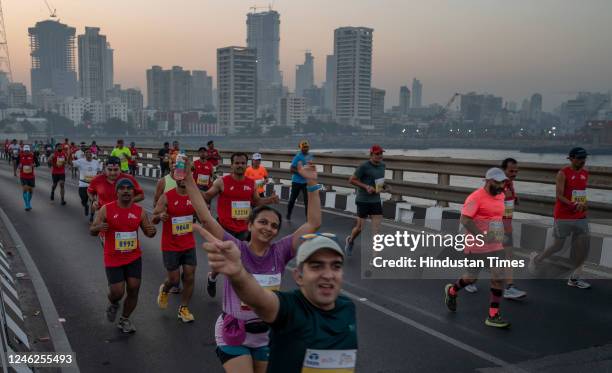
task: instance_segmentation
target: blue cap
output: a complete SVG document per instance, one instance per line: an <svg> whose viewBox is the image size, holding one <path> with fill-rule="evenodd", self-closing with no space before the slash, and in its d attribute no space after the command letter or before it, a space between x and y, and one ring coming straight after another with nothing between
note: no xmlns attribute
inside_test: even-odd
<svg viewBox="0 0 612 373"><path fill-rule="evenodd" d="M122 178L116 181L115 188L117 190L122 187L125 186L129 187L133 189L135 188L133 181L128 178Z"/></svg>

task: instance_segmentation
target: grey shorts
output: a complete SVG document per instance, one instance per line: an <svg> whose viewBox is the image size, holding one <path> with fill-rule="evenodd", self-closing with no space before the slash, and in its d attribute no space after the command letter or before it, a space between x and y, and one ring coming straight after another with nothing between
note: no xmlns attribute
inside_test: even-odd
<svg viewBox="0 0 612 373"><path fill-rule="evenodd" d="M564 239L568 237L573 234L578 235L589 234L589 222L587 218L582 219L568 220L560 220L558 219L554 221L553 230L553 237L559 239Z"/></svg>
<svg viewBox="0 0 612 373"><path fill-rule="evenodd" d="M194 248L188 250L179 252L171 251L162 251L164 267L165 267L167 271L176 271L181 266L186 265L193 266L197 266L197 258L196 253Z"/></svg>

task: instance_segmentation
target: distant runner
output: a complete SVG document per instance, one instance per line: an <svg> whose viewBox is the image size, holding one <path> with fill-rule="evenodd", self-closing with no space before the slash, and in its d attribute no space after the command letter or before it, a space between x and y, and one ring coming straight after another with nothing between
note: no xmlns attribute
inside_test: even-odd
<svg viewBox="0 0 612 373"><path fill-rule="evenodd" d="M265 167L261 165L262 157L260 153L254 153L252 157L252 165L247 168L245 172L245 176L251 179L255 180L255 185L259 194L261 198L265 197L265 186L267 185L269 176L267 171Z"/></svg>
<svg viewBox="0 0 612 373"><path fill-rule="evenodd" d="M31 151L29 145L25 145L23 148L23 152L19 154L19 161L20 181L22 186L25 211L30 211L32 208L31 203L34 187L35 189L35 174L34 169L39 166L38 160Z"/></svg>
<svg viewBox="0 0 612 373"><path fill-rule="evenodd" d="M102 167L99 161L94 159L90 149L86 148L84 158L80 158L73 162L74 167L79 171L79 187L78 191L82 206L83 206L85 216L90 216L90 221L93 221L93 211L90 212L90 203L87 190L92 180L102 171Z"/></svg>
<svg viewBox="0 0 612 373"><path fill-rule="evenodd" d="M290 197L288 202L286 219L291 220L292 212L296 201L299 196L300 192L303 194L305 207L305 213L307 216L308 194L306 191L306 180L298 173L298 167L303 167L312 161L312 155L309 154L310 147L308 141L305 140L299 143L300 152L298 152L291 162L290 171L292 175L292 181Z"/></svg>
<svg viewBox="0 0 612 373"><path fill-rule="evenodd" d="M50 200L53 201L55 197L55 189L59 183L60 189L61 205L66 205L65 198L65 168L69 158L69 154L66 153L62 144L57 144L55 152L50 156L49 162L52 168L51 172L52 174L52 187L51 189Z"/></svg>
<svg viewBox="0 0 612 373"><path fill-rule="evenodd" d="M110 155L111 156L119 158L121 162L121 166L120 167L122 172L127 173L129 172L129 161L132 157L132 153L129 148L125 147L122 139L117 140L117 145L112 151Z"/></svg>

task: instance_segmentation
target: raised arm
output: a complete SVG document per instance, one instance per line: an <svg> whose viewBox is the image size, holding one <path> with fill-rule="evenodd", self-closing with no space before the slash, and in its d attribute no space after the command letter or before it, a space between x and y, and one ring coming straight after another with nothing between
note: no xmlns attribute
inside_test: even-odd
<svg viewBox="0 0 612 373"><path fill-rule="evenodd" d="M255 188L253 194L252 199L255 206L267 205L271 204L275 204L279 202L279 197L273 192L271 196L263 198L259 196L259 193L257 192L257 188Z"/></svg>
<svg viewBox="0 0 612 373"><path fill-rule="evenodd" d="M301 238L304 234L313 233L319 229L322 220L321 213L321 209L320 190L318 189L308 193L308 202L307 221L294 232L292 239L292 249L294 256L296 253L298 248L301 243ZM317 186L317 173L315 165L310 164L306 166L298 168L299 174L307 180L307 188Z"/></svg>
<svg viewBox="0 0 612 373"><path fill-rule="evenodd" d="M194 209L200 221L206 230L210 232L217 240L222 240L225 232L221 226L212 215L204 199L193 178L190 165L191 160L187 160L186 169L188 171L185 180L186 189Z"/></svg>

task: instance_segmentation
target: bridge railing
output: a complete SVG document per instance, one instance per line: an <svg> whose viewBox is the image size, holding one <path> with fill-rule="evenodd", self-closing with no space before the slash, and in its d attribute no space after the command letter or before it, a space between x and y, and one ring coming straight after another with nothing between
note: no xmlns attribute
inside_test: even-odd
<svg viewBox="0 0 612 373"><path fill-rule="evenodd" d="M441 157L385 156L384 162L392 177L386 182L392 188L391 199L399 201L404 197L411 197L437 201L437 205L445 207L450 203L463 203L473 188L450 185L451 176L461 176L482 178L488 168L500 165L499 161L464 159ZM319 172L319 181L329 189L335 187L354 188L348 181L349 177L346 172L338 173L338 167L354 169L367 159L367 156L347 155L332 153L314 153L314 163L322 166L322 172ZM560 166L556 164L521 162L519 175L515 181L554 185ZM519 193L520 204L515 207L515 211L545 216L552 216L555 198L541 195ZM296 152L278 151L259 151L265 161L272 163L272 167L267 167L270 175L275 181L292 179L288 166ZM589 188L604 190L612 190L612 167L589 166ZM612 203L600 202L589 202L589 216L593 219L604 219L612 221ZM159 167L158 149L148 148L139 148L139 157L138 162L146 167ZM437 183L405 181L405 172L411 172L437 175ZM242 150L220 150L222 161L219 168L224 172L229 172L229 159L232 153L239 151L251 154L253 150ZM186 154L197 158L197 151L187 149ZM103 146L104 153L109 154L112 148Z"/></svg>

